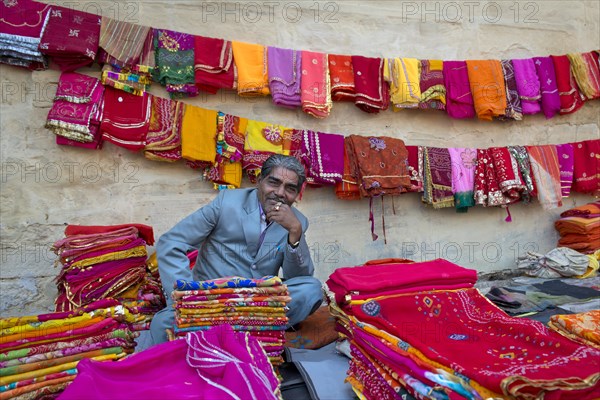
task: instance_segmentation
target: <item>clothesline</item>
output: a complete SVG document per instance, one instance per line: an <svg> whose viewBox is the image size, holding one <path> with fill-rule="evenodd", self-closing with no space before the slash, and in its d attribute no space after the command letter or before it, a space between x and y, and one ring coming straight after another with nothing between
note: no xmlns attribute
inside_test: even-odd
<svg viewBox="0 0 600 400"><path fill-rule="evenodd" d="M67 8L30 1L20 5L20 11L2 4L5 16L0 25L0 61L37 69L48 67L45 61L48 56L64 71L73 71L96 61L103 65L103 84L141 95L153 80L164 85L173 98L197 96L201 90L214 94L219 89L236 90L239 95L246 97L271 95L274 104L289 108L299 108L316 118L326 118L330 113L334 101L350 101L363 111L375 113L391 108L396 111L413 108L443 110L452 118L506 119L519 120L524 116L543 112L547 118L576 111L585 101L600 98L600 69L598 51L510 60L472 60L460 61L420 60L413 58L385 58L329 54L304 50L293 50L217 38L212 38L134 24ZM37 25L30 22L32 15L38 15Z"/></svg>
<svg viewBox="0 0 600 400"><path fill-rule="evenodd" d="M56 134L58 144L100 149L103 140L133 151L143 151L147 159L172 162L182 159L191 167L201 170L204 178L213 182L218 189L240 187L243 170L254 183L264 161L273 153L291 155L300 159L306 167L308 184L335 186L338 198L350 199L415 192L423 193L423 201L435 208L452 207L464 212L471 206L506 206L520 201L529 202L535 196L545 209L560 207L562 197L568 197L571 191L596 194L600 192L600 162L600 139L552 145L491 147L487 148L449 148L407 145L400 139L383 136L349 135L320 132L245 118L199 107L145 92L139 96L101 85L98 78L69 72L61 74L54 104L49 112L46 126Z"/></svg>

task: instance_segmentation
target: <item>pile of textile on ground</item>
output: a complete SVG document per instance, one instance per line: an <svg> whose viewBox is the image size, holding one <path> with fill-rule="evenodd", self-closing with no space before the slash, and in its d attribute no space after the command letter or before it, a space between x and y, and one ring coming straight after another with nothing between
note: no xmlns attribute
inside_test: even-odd
<svg viewBox="0 0 600 400"><path fill-rule="evenodd" d="M600 249L600 201L596 201L582 206L576 207L561 213L561 218L555 222L555 227L560 235L558 246L567 247L583 253L592 253Z"/></svg>
<svg viewBox="0 0 600 400"><path fill-rule="evenodd" d="M544 255L533 252L528 252L524 255L518 258L518 268L523 269L526 275L543 278L559 278L563 277L584 278L595 276L599 267L600 250L593 254L585 254L567 247L557 247Z"/></svg>
<svg viewBox="0 0 600 400"><path fill-rule="evenodd" d="M78 374L75 380L60 397L60 400L99 400L120 398L141 399L251 399L256 400L281 399L279 383L272 367L256 339L243 332L236 332L228 325L218 325L206 331L191 332L186 335L185 339L162 343L140 353L136 353L117 363L102 363L84 359L78 366Z"/></svg>
<svg viewBox="0 0 600 400"><path fill-rule="evenodd" d="M57 279L58 293L56 301L56 311L70 311L100 299L113 298L118 300L137 316L136 323L132 326L136 330L147 330L155 313L164 308L166 303L162 291L162 287L156 275L147 269L147 255L146 244L154 245L153 228L140 224L126 224L110 226L86 226L68 225L65 230L66 237L54 243L53 249L60 258L62 269Z"/></svg>
<svg viewBox="0 0 600 400"><path fill-rule="evenodd" d="M133 352L136 344L134 340L139 333L132 331L131 326L137 318L114 299L105 299L71 311L60 312L30 316L7 318L0 319L0 400L13 398L24 399L50 398L63 390L76 377L78 364L82 359L107 360L118 360Z"/></svg>
<svg viewBox="0 0 600 400"><path fill-rule="evenodd" d="M229 324L237 331L247 331L253 337L257 339L265 351L269 359L274 366L280 365L283 361L282 355L284 348L285 338L284 333L288 320L286 315L287 305L291 300L287 287L279 277L268 276L258 279L250 279L238 277L229 277L204 281L195 281L177 280L175 289L172 294L176 310L174 331L172 336L180 337L189 332L207 330L216 325Z"/></svg>
<svg viewBox="0 0 600 400"><path fill-rule="evenodd" d="M427 262L404 264L387 264L336 269L327 282L330 307L338 318L338 328L341 334L349 339L352 357L347 380L362 399L396 399L407 393L417 398L438 399L470 398L567 399L597 398L600 394L600 350L572 342L536 321L511 317L493 305L473 287L476 280L476 272L439 259Z"/></svg>

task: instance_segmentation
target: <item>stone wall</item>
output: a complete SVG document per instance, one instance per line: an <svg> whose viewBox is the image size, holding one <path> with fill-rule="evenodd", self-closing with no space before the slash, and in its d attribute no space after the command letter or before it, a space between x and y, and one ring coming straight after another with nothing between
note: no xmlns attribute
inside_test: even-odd
<svg viewBox="0 0 600 400"><path fill-rule="evenodd" d="M157 237L190 212L209 202L217 193L183 162L172 164L148 161L142 155L106 143L100 152L58 146L44 124L56 87L59 71L30 72L2 65L0 69L1 99L1 216L0 315L5 316L50 312L56 291L53 281L59 270L48 247L63 236L64 224L112 224L136 222L153 225ZM343 54L388 57L403 56L424 59L486 59L520 58L600 49L600 4L596 1L499 1L439 2L395 1L259 1L255 2L153 1L93 1L77 0L57 4L132 22L196 34L275 46ZM562 208L545 212L538 203L511 205L512 223L505 222L506 210L475 208L462 215L451 209L435 210L422 204L417 193L386 200L382 211L380 200L374 202L376 241L371 241L368 200L338 201L331 188L308 189L297 207L312 221L307 237L320 279L325 280L334 269L376 258L403 257L421 260L444 257L466 267L486 272L515 267L515 259L529 250L545 252L555 247L558 236L552 225L562 210L591 201L591 196L576 195L565 200ZM443 113L411 110L370 115L358 110L354 105L336 103L329 118L322 120L271 105L270 99L243 99L231 92L185 100L189 104L289 126L342 134L386 135L403 139L408 144L447 147L479 147L560 143L599 138L600 101L589 103L576 113L547 120L539 114L517 122L493 122L452 120ZM151 93L166 97L164 89L155 84ZM385 215L386 245L383 240L381 214ZM96 66L81 72L99 77Z"/></svg>

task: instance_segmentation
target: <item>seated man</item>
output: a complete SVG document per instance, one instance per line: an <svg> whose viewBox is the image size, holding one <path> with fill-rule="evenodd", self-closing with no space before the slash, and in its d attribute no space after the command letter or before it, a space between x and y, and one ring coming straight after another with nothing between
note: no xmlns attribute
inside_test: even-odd
<svg viewBox="0 0 600 400"><path fill-rule="evenodd" d="M221 191L213 201L182 220L169 231L160 237L157 245L158 267L167 300L167 307L156 314L151 323L151 335L155 344L167 341L165 329L174 327L174 312L171 296L176 280L206 280L229 276L237 276L249 278L258 278L268 275L278 275L280 267L292 300L288 305L289 327L297 324L319 308L322 301L321 283L313 277L314 267L304 235L308 227L308 219L292 206L298 196L306 178L302 164L294 157L273 154L263 165L256 188L228 190ZM199 249L195 267L190 271L187 253L195 248Z"/></svg>

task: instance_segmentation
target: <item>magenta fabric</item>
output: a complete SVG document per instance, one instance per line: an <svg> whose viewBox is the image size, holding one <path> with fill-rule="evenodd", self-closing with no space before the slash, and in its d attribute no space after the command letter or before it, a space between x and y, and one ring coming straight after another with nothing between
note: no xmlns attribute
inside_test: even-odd
<svg viewBox="0 0 600 400"><path fill-rule="evenodd" d="M20 0L18 1L6 1L0 2L0 46L0 62L12 65L29 68L31 70L42 70L47 68L47 60L38 49L44 24L51 5L29 0Z"/></svg>
<svg viewBox="0 0 600 400"><path fill-rule="evenodd" d="M419 290L440 290L472 287L478 278L475 270L467 269L443 259L437 259L431 261L402 264L385 264L368 266L346 267L338 268L332 273L327 281L328 288L335 293L337 303L341 304L346 294L372 296L381 295L382 292L393 293L404 293Z"/></svg>
<svg viewBox="0 0 600 400"><path fill-rule="evenodd" d="M533 59L512 59L517 88L521 102L523 114L530 115L538 113L541 111L540 101L541 97L541 93L540 82L536 71L536 67Z"/></svg>
<svg viewBox="0 0 600 400"><path fill-rule="evenodd" d="M536 57L533 58L540 84L541 92L541 108L546 118L549 119L560 112L561 106L560 97L557 84L557 80L553 60L549 57Z"/></svg>
<svg viewBox="0 0 600 400"><path fill-rule="evenodd" d="M75 379L59 397L60 400L147 399L231 399L277 399L280 395L278 381L266 356L256 339L241 332L235 332L229 325L220 325L205 331L188 333L184 340L177 340L160 344L117 362L100 362L84 359L77 365L78 373Z"/></svg>
<svg viewBox="0 0 600 400"><path fill-rule="evenodd" d="M99 48L99 40L101 24L101 16L65 7L51 6L48 21L41 38L39 48L42 53L48 55L59 66L62 71L72 71L92 64Z"/></svg>
<svg viewBox="0 0 600 400"><path fill-rule="evenodd" d="M273 103L279 106L294 108L301 106L301 58L301 53L296 50L278 48L276 47L267 47L269 89L271 94Z"/></svg>
<svg viewBox="0 0 600 400"><path fill-rule="evenodd" d="M443 66L444 81L446 88L446 112L450 117L459 119L472 118L475 116L474 102L473 97L471 92L466 61L444 61Z"/></svg>
<svg viewBox="0 0 600 400"><path fill-rule="evenodd" d="M302 152L301 159L307 171L307 181L309 184L326 185L332 185L338 182L341 182L344 169L344 136L337 134L315 132L305 129L302 133Z"/></svg>

